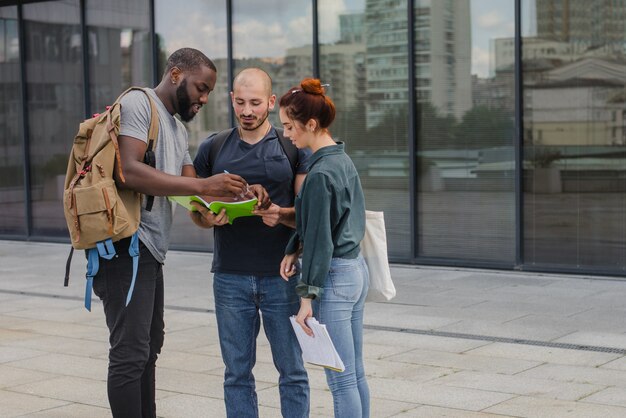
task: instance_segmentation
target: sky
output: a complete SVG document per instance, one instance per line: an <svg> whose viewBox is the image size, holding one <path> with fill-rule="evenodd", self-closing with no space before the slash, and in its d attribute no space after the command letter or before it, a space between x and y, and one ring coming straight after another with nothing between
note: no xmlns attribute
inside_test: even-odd
<svg viewBox="0 0 626 418"><path fill-rule="evenodd" d="M487 77L490 73L490 59L493 60L493 40L499 38L507 38L514 37L514 1L510 0L470 0L472 51L472 74L477 74L481 77Z"/></svg>
<svg viewBox="0 0 626 418"><path fill-rule="evenodd" d="M233 5L234 41L234 53L237 58L262 57L276 58L283 57L288 48L311 44L312 34L311 21L312 12L310 0L234 0ZM184 46L196 47L212 58L226 58L225 1L186 0L184 9L179 3L168 0L156 0L156 30L165 37L169 52ZM484 77L490 75L490 57L493 52L493 39L514 36L514 0L469 0L471 12L472 60L472 73ZM320 26L319 36L322 43L332 42L338 38L339 32L338 14L365 11L365 0L317 0ZM523 17L533 14L534 0L522 0L523 24L523 34L532 34L531 20Z"/></svg>

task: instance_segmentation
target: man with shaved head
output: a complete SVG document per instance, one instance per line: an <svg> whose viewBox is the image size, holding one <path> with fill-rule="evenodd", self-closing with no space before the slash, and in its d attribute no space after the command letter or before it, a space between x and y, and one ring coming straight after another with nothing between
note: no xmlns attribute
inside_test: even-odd
<svg viewBox="0 0 626 418"><path fill-rule="evenodd" d="M279 270L284 251L295 226L294 198L304 179L310 151L298 150L290 141L282 139L282 129L273 127L268 117L276 102L270 75L258 68L246 68L234 78L231 99L238 126L209 137L200 147L193 163L197 173L201 178L224 172L240 175L251 184L260 184L266 189L272 202L268 209L254 211L258 216L238 218L230 225L225 212L215 215L207 211L193 220L198 226L214 229L213 284L216 315L222 355L225 366L224 392L227 417L258 417L258 404L252 370L256 360L256 340L260 329L261 319L271 350L274 364L279 373L279 390L283 417L309 417L309 385L299 346L289 319L299 311L299 299L294 290L300 274L296 274L287 282L281 278ZM288 154L298 157L294 165Z"/></svg>

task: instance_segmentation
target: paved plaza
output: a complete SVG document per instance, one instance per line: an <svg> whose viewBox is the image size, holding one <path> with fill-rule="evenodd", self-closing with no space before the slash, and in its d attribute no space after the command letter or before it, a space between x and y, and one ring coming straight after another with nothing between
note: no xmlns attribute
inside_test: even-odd
<svg viewBox="0 0 626 418"><path fill-rule="evenodd" d="M372 401L372 417L626 417L626 281L600 277L552 275L518 272L393 265L392 272L399 295L390 303L368 303L366 307L365 354ZM69 289L62 286L68 244L0 241L0 417L83 418L110 417L106 395L107 337L101 304L95 297L93 313L82 308L85 261L81 252L75 254ZM157 364L157 415L170 418L224 417L222 382L223 367L218 343L210 272L211 254L172 251L166 261L166 344ZM280 417L277 377L266 340L261 332L255 375L262 417ZM321 369L309 366L311 387L311 416L332 417L332 401Z"/></svg>

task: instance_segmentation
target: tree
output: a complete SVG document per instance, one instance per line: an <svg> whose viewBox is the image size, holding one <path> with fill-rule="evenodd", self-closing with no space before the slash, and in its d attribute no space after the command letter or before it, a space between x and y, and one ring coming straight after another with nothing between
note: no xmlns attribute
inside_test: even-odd
<svg viewBox="0 0 626 418"><path fill-rule="evenodd" d="M477 106L465 113L461 122L457 127L455 131L456 141L456 147L460 149L475 149L508 146L513 145L514 128L513 115L500 109L492 109L485 106Z"/></svg>
<svg viewBox="0 0 626 418"><path fill-rule="evenodd" d="M453 115L440 116L437 109L429 102L425 103L418 103L417 108L418 140L418 147L420 151L442 149L451 149L456 148L454 134L454 130L457 122Z"/></svg>

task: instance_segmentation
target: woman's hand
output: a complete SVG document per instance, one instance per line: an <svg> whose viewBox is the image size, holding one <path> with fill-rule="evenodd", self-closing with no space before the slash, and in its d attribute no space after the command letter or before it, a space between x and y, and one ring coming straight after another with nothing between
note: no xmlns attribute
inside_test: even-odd
<svg viewBox="0 0 626 418"><path fill-rule="evenodd" d="M281 208L277 205L273 203L266 209L256 209L251 212L256 215L261 216L263 221L265 225L272 227L276 226L281 223Z"/></svg>
<svg viewBox="0 0 626 418"><path fill-rule="evenodd" d="M298 257L298 253L291 254L285 255L280 265L280 273L282 278L287 281L297 272L296 265Z"/></svg>
<svg viewBox="0 0 626 418"><path fill-rule="evenodd" d="M300 307L298 314L296 316L296 321L302 328L306 334L310 336L314 336L313 331L307 326L306 321L309 318L313 316L312 303L312 299L306 298L301 298Z"/></svg>

